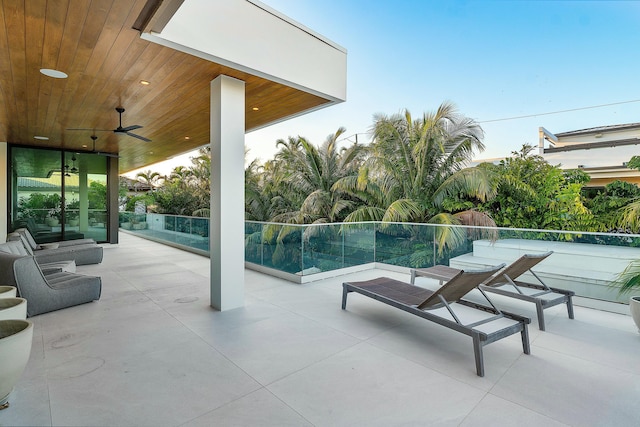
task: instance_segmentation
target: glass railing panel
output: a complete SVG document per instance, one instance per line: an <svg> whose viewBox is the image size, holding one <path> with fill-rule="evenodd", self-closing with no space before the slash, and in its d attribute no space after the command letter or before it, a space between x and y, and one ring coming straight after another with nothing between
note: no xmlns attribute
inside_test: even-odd
<svg viewBox="0 0 640 427"><path fill-rule="evenodd" d="M263 230L264 224L255 222L245 221L245 261L260 265L264 265L263 254Z"/></svg>
<svg viewBox="0 0 640 427"><path fill-rule="evenodd" d="M347 223L341 224L341 229L342 241L344 246L343 255L345 268L375 262L375 237L376 223Z"/></svg>
<svg viewBox="0 0 640 427"><path fill-rule="evenodd" d="M619 296L609 283L634 260L640 259L640 235L474 227L403 223L354 223L299 225L245 221L245 258L247 262L298 275L311 275L374 262L409 268L422 268L439 264L468 269L475 269L505 263L509 264L524 254L554 251L553 255L536 267L552 286L574 290L577 295L611 301L626 301L626 296ZM120 227L132 232L181 245L208 251L209 219L182 216L120 212Z"/></svg>
<svg viewBox="0 0 640 427"><path fill-rule="evenodd" d="M342 233L340 224L325 224L321 225L304 225L303 242L304 251L302 275L306 275L343 268L345 267L344 258L344 246Z"/></svg>
<svg viewBox="0 0 640 427"><path fill-rule="evenodd" d="M263 232L264 251L263 256L263 265L267 267L274 268L289 273L302 275L305 268L303 261L303 256L304 248L302 238L304 228L296 225L267 223L264 227Z"/></svg>
<svg viewBox="0 0 640 427"><path fill-rule="evenodd" d="M406 223L377 223L375 238L376 262L399 266L416 268L432 266L437 257L438 249L434 244L434 231L433 227L425 227L421 225Z"/></svg>

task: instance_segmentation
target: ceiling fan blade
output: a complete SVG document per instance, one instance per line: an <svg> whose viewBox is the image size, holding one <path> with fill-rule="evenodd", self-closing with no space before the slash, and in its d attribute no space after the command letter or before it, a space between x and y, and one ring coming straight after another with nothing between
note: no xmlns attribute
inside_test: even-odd
<svg viewBox="0 0 640 427"><path fill-rule="evenodd" d="M122 128L120 128L116 129L121 132L127 132L133 130L139 129L143 127L144 126L136 125L134 125Z"/></svg>
<svg viewBox="0 0 640 427"><path fill-rule="evenodd" d="M72 131L89 131L104 132L108 132L113 130L104 129L86 128L68 128L65 130Z"/></svg>
<svg viewBox="0 0 640 427"><path fill-rule="evenodd" d="M151 140L145 137L135 134L128 132L126 132L126 134L133 137L141 140L147 142L151 142Z"/></svg>
<svg viewBox="0 0 640 427"><path fill-rule="evenodd" d="M113 153L99 152L95 151L92 153L98 155L102 156L115 158L119 158L121 157L117 154Z"/></svg>

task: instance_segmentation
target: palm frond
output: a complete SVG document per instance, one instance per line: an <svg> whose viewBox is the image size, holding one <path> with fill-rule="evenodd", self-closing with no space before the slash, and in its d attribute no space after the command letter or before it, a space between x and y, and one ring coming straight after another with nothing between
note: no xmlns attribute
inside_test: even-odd
<svg viewBox="0 0 640 427"><path fill-rule="evenodd" d="M381 221L388 222L408 222L418 220L421 216L423 211L421 206L413 200L409 199L399 199L390 204L386 211Z"/></svg>
<svg viewBox="0 0 640 427"><path fill-rule="evenodd" d="M451 250L463 244L466 240L466 229L459 227L436 227L434 231L434 238L436 242L438 255L442 255L445 250ZM435 224L452 225L459 225L460 223L456 217L447 213L439 213L430 219L429 223Z"/></svg>
<svg viewBox="0 0 640 427"><path fill-rule="evenodd" d="M614 281L610 283L610 286L619 286L619 295L625 294L637 289L640 289L640 260L634 260L619 274Z"/></svg>
<svg viewBox="0 0 640 427"><path fill-rule="evenodd" d="M633 233L637 232L640 228L640 200L636 200L622 208L621 212L621 216L619 221L619 225L623 228L629 228Z"/></svg>

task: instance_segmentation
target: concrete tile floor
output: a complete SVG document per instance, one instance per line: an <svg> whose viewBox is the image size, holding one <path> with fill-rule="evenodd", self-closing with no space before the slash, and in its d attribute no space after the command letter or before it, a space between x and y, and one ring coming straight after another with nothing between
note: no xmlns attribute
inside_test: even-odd
<svg viewBox="0 0 640 427"><path fill-rule="evenodd" d="M300 286L246 269L245 274L246 307L219 313L209 307L208 259L122 233L120 245L105 247L105 259L101 265L78 267L80 273L102 275L104 292L100 301L32 318L35 326L32 354L26 370L10 399L11 406L0 413L0 425L165 426L338 426L440 425L471 426L515 425L640 426L640 412L635 408L640 400L640 337L630 317L576 306L576 320L568 319L563 306L547 310L547 332L539 332L533 309L525 305L512 307L534 317L530 328L532 355L524 355L517 335L485 347L485 378L476 377L471 339L359 295L350 294L346 312L340 309L342 281L363 280L383 275L408 280L409 275L377 269Z"/></svg>

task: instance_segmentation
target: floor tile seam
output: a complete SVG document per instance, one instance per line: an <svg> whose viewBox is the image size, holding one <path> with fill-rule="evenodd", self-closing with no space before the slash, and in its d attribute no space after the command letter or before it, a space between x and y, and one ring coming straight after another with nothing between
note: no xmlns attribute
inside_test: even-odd
<svg viewBox="0 0 640 427"><path fill-rule="evenodd" d="M574 358L582 361L609 368L625 374L630 374L640 378L640 373L635 371L626 370L621 368L620 365L616 365L604 362L595 361L573 354L560 351L553 348L547 347L539 344L536 346L547 351L562 355L568 357Z"/></svg>
<svg viewBox="0 0 640 427"><path fill-rule="evenodd" d="M277 304L270 301L264 301L290 313L310 321L318 325L352 338L356 339L360 341L364 341L370 339L388 331L396 328L404 324L406 322L401 322L388 327L364 339L352 334L347 331L340 329L328 324L322 322L314 318L299 312L283 306Z"/></svg>
<svg viewBox="0 0 640 427"><path fill-rule="evenodd" d="M189 424L194 421L211 413L219 410L248 396L260 390L266 389L265 387L259 384L258 388L249 391L225 403L223 403L216 407L211 409L209 409L204 412L189 419L181 424L177 425L177 427L181 427Z"/></svg>
<svg viewBox="0 0 640 427"><path fill-rule="evenodd" d="M552 420L559 424L565 426L570 427L573 426L551 416L546 413L524 405L523 404L512 399L508 397L501 396L494 393L492 387L492 390L488 391L487 394L499 399L504 400L519 407L548 419Z"/></svg>
<svg viewBox="0 0 640 427"><path fill-rule="evenodd" d="M418 360L408 356L404 354L394 352L385 347L379 345L374 342L364 341L368 344L378 349L387 353L404 359L409 362L413 364L432 371L458 383L464 386L467 386L475 389L487 395L488 390L455 377L450 374L446 372L429 365L425 365Z"/></svg>
<svg viewBox="0 0 640 427"><path fill-rule="evenodd" d="M496 395L498 394L493 393L493 387L489 390L488 390L485 395L473 408L465 417L465 421L482 402L487 396L492 396L497 399L504 400L523 409L534 413L543 417L554 421L559 424L564 426L571 427L571 424L567 424L558 419L552 417L548 414L540 411L536 409L526 406L521 403L507 397ZM464 420L460 423L463 424Z"/></svg>
<svg viewBox="0 0 640 427"><path fill-rule="evenodd" d="M214 343L208 341L196 331L194 330L178 318L171 313L160 307L166 314L170 316L178 322L205 345L210 348L214 351L223 359L235 367L249 378L259 386L258 389L265 386L252 375L240 366L235 362L220 349L215 346ZM252 391L256 391L257 389Z"/></svg>
<svg viewBox="0 0 640 427"><path fill-rule="evenodd" d="M284 375L265 384L261 383L257 380L262 386L268 389L268 387L274 384L284 380L303 371L311 368L329 359L339 355L345 352L350 350L355 347L364 343L363 341L358 341L334 352L310 363L305 366L299 368Z"/></svg>
<svg viewBox="0 0 640 427"><path fill-rule="evenodd" d="M316 426L314 423L297 410L291 406L285 401L274 393L272 393L274 392L267 387L269 386L264 386L263 389L276 399L279 401L288 408L295 413L302 419L306 421L310 426Z"/></svg>
<svg viewBox="0 0 640 427"><path fill-rule="evenodd" d="M222 409L230 405L247 397L248 396L261 390L265 391L303 419L311 426L316 426L299 412L284 401L270 390L269 390L267 386L261 385L256 389L248 392L238 397L215 408L209 410L197 416L192 418L178 426L179 427L185 426L194 421L209 414Z"/></svg>
<svg viewBox="0 0 640 427"><path fill-rule="evenodd" d="M455 377L448 373L440 370L432 366L426 365L415 359L402 354L397 353L386 348L378 345L372 342L365 342L365 343L370 345L381 351L394 356L399 357L414 365L424 369L427 369L448 379L454 381L458 384L465 387L469 387L482 393L482 398L480 398L478 402L465 416L465 419L484 398L490 392L486 388L480 387L471 383L467 382Z"/></svg>

